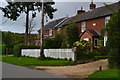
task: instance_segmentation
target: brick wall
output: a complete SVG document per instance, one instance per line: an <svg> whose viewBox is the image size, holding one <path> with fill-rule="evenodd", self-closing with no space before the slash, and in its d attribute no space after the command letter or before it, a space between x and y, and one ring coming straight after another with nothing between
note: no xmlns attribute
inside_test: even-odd
<svg viewBox="0 0 120 80"><path fill-rule="evenodd" d="M105 27L105 17L101 18L85 21L86 23L86 29L90 29L98 31L100 34L101 29ZM78 24L77 22L78 30L79 35L81 32L81 22L79 22ZM97 26L93 26L94 22L96 25Z"/></svg>

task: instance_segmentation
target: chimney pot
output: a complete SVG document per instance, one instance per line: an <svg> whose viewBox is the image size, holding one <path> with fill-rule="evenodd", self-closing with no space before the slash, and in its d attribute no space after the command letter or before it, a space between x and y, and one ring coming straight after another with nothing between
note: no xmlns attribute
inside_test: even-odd
<svg viewBox="0 0 120 80"><path fill-rule="evenodd" d="M91 10L96 8L96 4L93 3L93 0L91 0L90 9Z"/></svg>
<svg viewBox="0 0 120 80"><path fill-rule="evenodd" d="M77 11L77 14L85 13L85 9L84 11L82 6L81 9Z"/></svg>

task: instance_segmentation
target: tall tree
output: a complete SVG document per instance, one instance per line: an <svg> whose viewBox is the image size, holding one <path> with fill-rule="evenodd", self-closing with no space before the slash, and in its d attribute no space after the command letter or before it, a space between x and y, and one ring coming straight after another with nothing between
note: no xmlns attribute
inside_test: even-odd
<svg viewBox="0 0 120 80"><path fill-rule="evenodd" d="M79 36L77 32L77 27L75 23L72 23L68 25L67 28L66 32L67 34L67 41L70 48L73 47L73 43L79 40Z"/></svg>
<svg viewBox="0 0 120 80"><path fill-rule="evenodd" d="M25 13L26 15L26 23L25 38L25 44L28 44L28 35L29 21L29 12L32 11L33 11L32 16L33 17L37 16L36 15L36 11L39 11L40 13L42 4L41 2L8 2L7 0L8 4L5 8L1 8L4 13L4 17L6 17L10 19L11 20L16 21L18 17L19 17L21 13ZM44 14L47 14L51 20L53 17L53 13L58 9L53 8L52 5L56 4L53 2L44 2Z"/></svg>
<svg viewBox="0 0 120 80"><path fill-rule="evenodd" d="M111 19L107 25L106 29L107 31L108 37L107 44L106 48L107 46L107 53L108 53L110 57L109 58L109 67L114 68L119 68L120 70L120 24L119 26L120 20L120 8L117 12L116 10L114 14L113 14Z"/></svg>

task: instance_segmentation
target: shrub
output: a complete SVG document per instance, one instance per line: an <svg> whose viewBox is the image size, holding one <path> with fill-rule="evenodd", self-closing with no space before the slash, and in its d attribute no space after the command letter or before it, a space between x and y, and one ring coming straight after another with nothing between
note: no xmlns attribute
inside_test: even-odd
<svg viewBox="0 0 120 80"><path fill-rule="evenodd" d="M77 60L83 60L94 59L95 58L95 54L91 52L87 54L79 54L79 57L78 55Z"/></svg>
<svg viewBox="0 0 120 80"><path fill-rule="evenodd" d="M6 44L2 44L2 54L4 54L5 56L6 52Z"/></svg>
<svg viewBox="0 0 120 80"><path fill-rule="evenodd" d="M49 49L50 48L54 48L54 40L48 37L44 39L44 48Z"/></svg>
<svg viewBox="0 0 120 80"><path fill-rule="evenodd" d="M21 44L17 44L19 45L15 45L14 48L14 56L19 57L21 56L21 49L40 49L40 46L29 46Z"/></svg>
<svg viewBox="0 0 120 80"><path fill-rule="evenodd" d="M76 47L76 51L75 52L77 56L77 59L81 58L81 59L85 58L86 59L90 57L91 59L90 49L91 51L91 42L89 41L81 40L79 41L78 41L74 43L74 47Z"/></svg>
<svg viewBox="0 0 120 80"><path fill-rule="evenodd" d="M98 49L99 54L102 56L103 55L107 55L106 51L106 47L102 46L101 45Z"/></svg>
<svg viewBox="0 0 120 80"><path fill-rule="evenodd" d="M79 34L77 32L77 25L74 23L72 23L68 25L66 31L67 37L67 41L69 45L70 49L71 48L73 47L73 43L79 40Z"/></svg>
<svg viewBox="0 0 120 80"><path fill-rule="evenodd" d="M56 34L55 38L50 38L48 37L44 39L44 48L49 49L51 48L52 49L60 48L62 43L62 36L60 34Z"/></svg>
<svg viewBox="0 0 120 80"><path fill-rule="evenodd" d="M13 51L14 45L8 44L6 46L6 54L13 54L14 52Z"/></svg>
<svg viewBox="0 0 120 80"><path fill-rule="evenodd" d="M67 39L65 37L62 42L61 47L63 49L68 48Z"/></svg>
<svg viewBox="0 0 120 80"><path fill-rule="evenodd" d="M24 47L22 44L18 44L20 45L15 45L14 48L14 56L19 57L21 56L21 48Z"/></svg>

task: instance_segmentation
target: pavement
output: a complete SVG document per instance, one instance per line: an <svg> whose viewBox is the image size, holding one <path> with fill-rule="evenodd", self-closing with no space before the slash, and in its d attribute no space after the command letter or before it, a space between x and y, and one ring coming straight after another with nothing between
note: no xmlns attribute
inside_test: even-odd
<svg viewBox="0 0 120 80"><path fill-rule="evenodd" d="M2 62L2 78L64 78L66 77L58 76L57 76L53 74L41 71L42 70L36 70L25 67L19 66L14 65Z"/></svg>

